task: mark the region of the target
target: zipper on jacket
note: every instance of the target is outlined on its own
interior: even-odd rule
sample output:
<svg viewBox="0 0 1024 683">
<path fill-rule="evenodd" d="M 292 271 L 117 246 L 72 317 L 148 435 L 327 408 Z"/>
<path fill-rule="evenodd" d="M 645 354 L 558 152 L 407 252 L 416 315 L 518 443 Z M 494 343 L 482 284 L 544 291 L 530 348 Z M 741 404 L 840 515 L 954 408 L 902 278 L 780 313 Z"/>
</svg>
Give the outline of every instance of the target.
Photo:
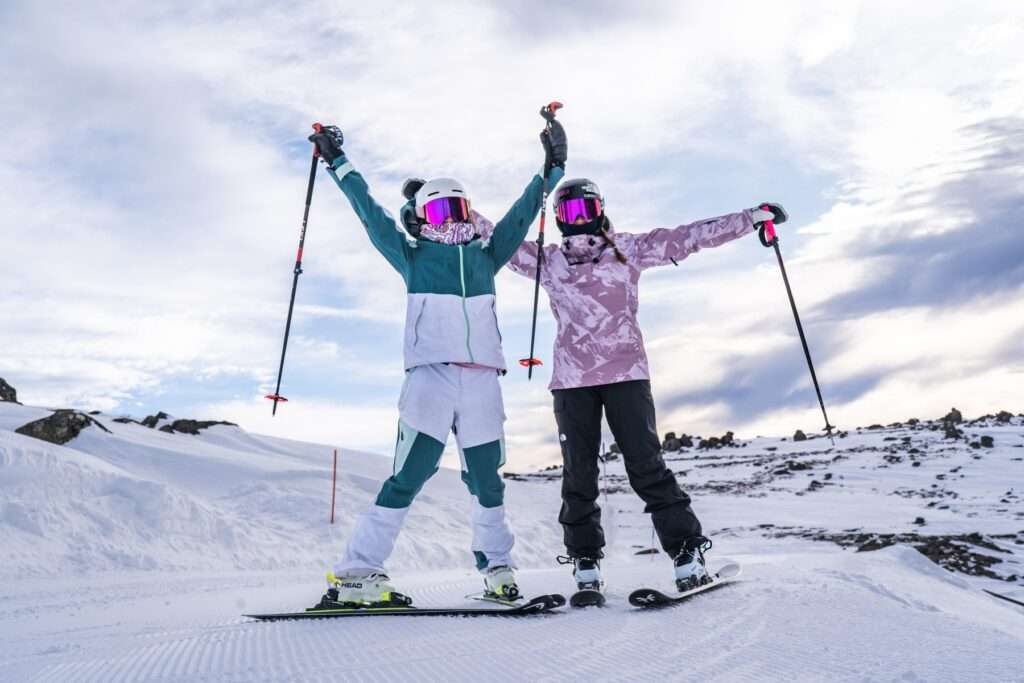
<svg viewBox="0 0 1024 683">
<path fill-rule="evenodd" d="M 462 291 L 462 306 L 466 328 L 466 346 L 469 357 L 471 363 L 475 362 L 470 345 L 470 323 L 466 303 L 466 287 L 464 267 L 463 245 L 458 245 L 459 254 L 460 276 Z"/>
</svg>

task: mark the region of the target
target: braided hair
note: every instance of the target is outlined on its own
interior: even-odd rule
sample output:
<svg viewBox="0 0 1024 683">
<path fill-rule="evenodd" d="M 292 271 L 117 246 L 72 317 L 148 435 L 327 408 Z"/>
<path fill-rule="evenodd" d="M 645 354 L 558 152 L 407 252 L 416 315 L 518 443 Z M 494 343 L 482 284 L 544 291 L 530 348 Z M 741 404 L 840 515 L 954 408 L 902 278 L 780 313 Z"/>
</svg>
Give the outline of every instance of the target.
<svg viewBox="0 0 1024 683">
<path fill-rule="evenodd" d="M 603 219 L 602 223 L 599 229 L 600 233 L 612 248 L 616 258 L 620 263 L 625 264 L 627 263 L 627 259 L 623 252 L 618 248 L 612 235 L 611 230 L 613 227 L 606 215 L 602 215 Z"/>
</svg>

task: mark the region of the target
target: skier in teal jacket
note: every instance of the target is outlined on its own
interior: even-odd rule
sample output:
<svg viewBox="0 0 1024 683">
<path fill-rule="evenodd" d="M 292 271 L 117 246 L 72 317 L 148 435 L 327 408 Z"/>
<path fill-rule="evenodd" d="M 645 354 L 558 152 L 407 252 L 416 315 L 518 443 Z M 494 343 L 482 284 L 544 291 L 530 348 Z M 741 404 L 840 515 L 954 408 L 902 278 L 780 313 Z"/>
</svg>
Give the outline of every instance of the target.
<svg viewBox="0 0 1024 683">
<path fill-rule="evenodd" d="M 352 205 L 372 243 L 404 280 L 408 294 L 404 336 L 405 379 L 399 401 L 399 419 L 392 475 L 383 484 L 374 504 L 356 523 L 343 556 L 328 575 L 327 602 L 364 605 L 409 604 L 411 599 L 396 592 L 384 568 L 414 497 L 436 471 L 450 431 L 456 433 L 463 478 L 472 497 L 472 552 L 488 593 L 508 600 L 518 597 L 511 554 L 514 539 L 505 519 L 503 500 L 504 485 L 498 471 L 505 461 L 503 425 L 505 418 L 499 379 L 506 371 L 495 307 L 495 276 L 516 251 L 541 207 L 545 174 L 536 174 L 506 215 L 494 225 L 473 209 L 465 188 L 455 179 L 408 180 L 402 190 L 408 201 L 400 213 L 402 226 L 371 197 L 366 181 L 343 153 L 341 131 L 330 126 L 310 137 L 328 167 L 328 171 Z M 546 153 L 545 166 L 549 190 L 563 176 L 567 147 L 564 130 L 557 122 L 540 135 Z"/>
</svg>

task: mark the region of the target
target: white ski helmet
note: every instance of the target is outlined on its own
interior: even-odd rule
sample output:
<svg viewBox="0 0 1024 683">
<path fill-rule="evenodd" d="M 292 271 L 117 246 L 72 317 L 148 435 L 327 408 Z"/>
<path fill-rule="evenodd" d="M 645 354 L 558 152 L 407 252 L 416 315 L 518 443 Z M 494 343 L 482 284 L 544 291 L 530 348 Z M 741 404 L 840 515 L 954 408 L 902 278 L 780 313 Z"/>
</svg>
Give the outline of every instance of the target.
<svg viewBox="0 0 1024 683">
<path fill-rule="evenodd" d="M 460 182 L 452 178 L 436 178 L 425 183 L 415 192 L 415 204 L 417 217 L 426 220 L 425 205 L 431 201 L 442 198 L 452 197 L 465 200 L 467 211 L 470 203 L 464 187 Z"/>
</svg>

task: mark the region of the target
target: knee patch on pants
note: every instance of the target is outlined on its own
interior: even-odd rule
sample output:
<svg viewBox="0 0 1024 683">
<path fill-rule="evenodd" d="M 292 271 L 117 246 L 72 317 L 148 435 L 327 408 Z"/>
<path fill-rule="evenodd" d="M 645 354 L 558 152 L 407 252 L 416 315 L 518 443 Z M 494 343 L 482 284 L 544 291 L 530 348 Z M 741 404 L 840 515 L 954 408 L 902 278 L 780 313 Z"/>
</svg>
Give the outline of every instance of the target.
<svg viewBox="0 0 1024 683">
<path fill-rule="evenodd" d="M 493 442 L 459 450 L 462 461 L 462 478 L 472 495 L 476 497 L 483 508 L 494 508 L 503 505 L 504 484 L 498 470 L 505 463 L 504 438 Z"/>
<path fill-rule="evenodd" d="M 418 432 L 400 420 L 396 445 L 393 475 L 386 480 L 376 500 L 376 505 L 387 508 L 407 508 L 426 482 L 437 470 L 444 447 L 443 443 L 425 434 Z"/>
</svg>

